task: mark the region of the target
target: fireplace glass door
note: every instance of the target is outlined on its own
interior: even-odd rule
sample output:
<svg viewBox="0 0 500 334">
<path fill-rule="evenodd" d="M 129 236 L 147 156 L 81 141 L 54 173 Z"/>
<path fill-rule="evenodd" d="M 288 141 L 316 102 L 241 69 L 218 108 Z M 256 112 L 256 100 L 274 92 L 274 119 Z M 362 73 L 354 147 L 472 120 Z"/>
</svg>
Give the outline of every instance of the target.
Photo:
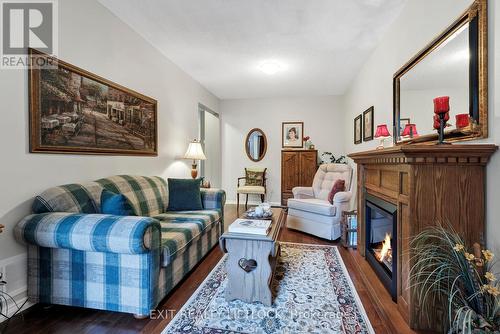
<svg viewBox="0 0 500 334">
<path fill-rule="evenodd" d="M 374 196 L 366 195 L 366 258 L 390 293 L 394 299 L 396 292 L 397 260 L 397 207 L 394 205 Z"/>
</svg>

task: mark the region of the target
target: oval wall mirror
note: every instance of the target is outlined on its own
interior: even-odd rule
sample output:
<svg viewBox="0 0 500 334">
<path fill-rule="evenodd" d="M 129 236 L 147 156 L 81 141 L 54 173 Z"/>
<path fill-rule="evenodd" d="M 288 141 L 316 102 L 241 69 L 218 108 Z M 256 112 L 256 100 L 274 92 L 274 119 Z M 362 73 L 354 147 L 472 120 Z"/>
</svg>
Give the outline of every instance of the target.
<svg viewBox="0 0 500 334">
<path fill-rule="evenodd" d="M 245 141 L 245 145 L 246 153 L 249 159 L 255 162 L 261 161 L 264 157 L 266 153 L 267 149 L 267 140 L 266 136 L 262 130 L 257 128 L 253 128 L 255 129 L 250 130 L 247 136 Z"/>
</svg>

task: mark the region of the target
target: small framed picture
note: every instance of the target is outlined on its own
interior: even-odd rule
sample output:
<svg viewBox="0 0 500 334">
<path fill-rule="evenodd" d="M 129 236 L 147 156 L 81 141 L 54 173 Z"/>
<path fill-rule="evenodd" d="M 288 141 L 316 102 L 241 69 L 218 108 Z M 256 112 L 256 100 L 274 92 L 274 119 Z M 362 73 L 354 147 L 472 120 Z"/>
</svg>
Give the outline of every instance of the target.
<svg viewBox="0 0 500 334">
<path fill-rule="evenodd" d="M 354 119 L 354 144 L 361 144 L 362 142 L 362 116 L 361 114 Z"/>
<path fill-rule="evenodd" d="M 401 118 L 399 122 L 399 135 L 401 136 L 407 124 L 410 124 L 411 121 L 410 118 Z"/>
<path fill-rule="evenodd" d="M 364 141 L 368 141 L 373 140 L 374 136 L 374 108 L 373 106 L 363 112 L 363 139 Z"/>
<path fill-rule="evenodd" d="M 303 140 L 304 126 L 303 122 L 282 122 L 282 148 L 303 148 Z"/>
</svg>

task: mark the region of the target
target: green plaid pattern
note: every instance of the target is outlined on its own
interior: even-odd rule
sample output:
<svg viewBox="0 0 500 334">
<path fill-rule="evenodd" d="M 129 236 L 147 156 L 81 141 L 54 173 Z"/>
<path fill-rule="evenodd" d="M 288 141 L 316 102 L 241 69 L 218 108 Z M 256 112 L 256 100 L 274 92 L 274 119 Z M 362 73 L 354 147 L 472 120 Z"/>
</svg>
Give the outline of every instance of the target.
<svg viewBox="0 0 500 334">
<path fill-rule="evenodd" d="M 225 192 L 217 189 L 201 189 L 203 211 L 165 212 L 168 205 L 168 194 L 165 180 L 155 177 L 119 175 L 84 184 L 70 184 L 52 188 L 37 196 L 33 205 L 34 214 L 25 218 L 16 226 L 15 233 L 18 240 L 28 243 L 28 295 L 31 301 L 75 306 L 147 315 L 217 243 L 223 229 L 223 209 L 225 202 Z M 100 214 L 100 199 L 103 188 L 116 193 L 123 193 L 130 201 L 139 217 L 125 217 Z"/>
<path fill-rule="evenodd" d="M 96 182 L 90 182 L 83 184 L 71 184 L 63 185 L 51 188 L 36 196 L 32 206 L 32 213 L 58 212 L 89 213 L 100 213 L 100 196 L 103 188 Z"/>
<path fill-rule="evenodd" d="M 185 251 L 193 242 L 197 240 L 204 231 L 209 229 L 213 224 L 219 222 L 222 213 L 218 210 L 204 210 L 200 211 L 167 212 L 153 217 L 160 221 L 161 229 L 161 245 L 163 257 L 162 262 L 163 267 L 169 265 L 174 259 Z"/>
<path fill-rule="evenodd" d="M 112 192 L 125 195 L 131 203 L 137 216 L 152 216 L 157 215 L 165 211 L 168 205 L 168 194 L 166 182 L 165 180 L 159 177 L 131 176 L 132 175 L 119 175 L 101 179 L 95 181 L 103 187 Z"/>
</svg>

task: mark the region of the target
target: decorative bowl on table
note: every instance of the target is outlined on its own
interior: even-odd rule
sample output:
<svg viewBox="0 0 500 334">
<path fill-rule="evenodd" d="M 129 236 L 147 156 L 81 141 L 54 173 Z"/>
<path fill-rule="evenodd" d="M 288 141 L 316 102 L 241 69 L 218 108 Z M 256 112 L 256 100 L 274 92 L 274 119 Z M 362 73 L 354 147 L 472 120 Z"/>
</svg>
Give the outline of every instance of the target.
<svg viewBox="0 0 500 334">
<path fill-rule="evenodd" d="M 265 203 L 253 208 L 250 209 L 245 212 L 244 217 L 248 219 L 271 219 L 273 214 L 270 205 L 269 205 Z"/>
</svg>

